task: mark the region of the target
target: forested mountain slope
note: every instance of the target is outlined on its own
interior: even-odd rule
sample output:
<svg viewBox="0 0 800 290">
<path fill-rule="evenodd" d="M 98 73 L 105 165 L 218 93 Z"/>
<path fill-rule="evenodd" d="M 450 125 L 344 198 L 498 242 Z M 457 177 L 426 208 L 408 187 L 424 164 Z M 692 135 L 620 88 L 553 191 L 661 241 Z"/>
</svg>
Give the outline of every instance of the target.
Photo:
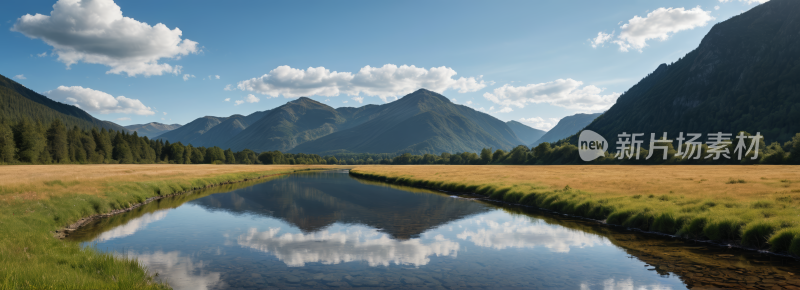
<svg viewBox="0 0 800 290">
<path fill-rule="evenodd" d="M 657 133 L 668 132 L 671 140 L 681 132 L 706 134 L 713 132 L 735 133 L 745 131 L 754 134 L 759 131 L 768 142 L 777 141 L 782 143 L 790 140 L 795 133 L 800 132 L 800 16 L 800 1 L 790 0 L 772 0 L 714 26 L 696 49 L 669 65 L 663 64 L 620 97 L 615 105 L 585 128 L 599 133 L 613 144 L 620 133 Z"/>
</svg>

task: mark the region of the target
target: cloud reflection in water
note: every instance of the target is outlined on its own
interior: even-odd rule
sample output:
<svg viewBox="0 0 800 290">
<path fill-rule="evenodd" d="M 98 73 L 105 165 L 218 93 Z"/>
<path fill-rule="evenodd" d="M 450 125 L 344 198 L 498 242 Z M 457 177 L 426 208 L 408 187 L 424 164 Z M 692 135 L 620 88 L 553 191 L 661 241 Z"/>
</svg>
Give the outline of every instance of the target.
<svg viewBox="0 0 800 290">
<path fill-rule="evenodd" d="M 440 235 L 435 236 L 432 242 L 424 245 L 420 239 L 413 239 L 402 241 L 393 239 L 373 229 L 362 229 L 339 232 L 330 232 L 326 230 L 308 234 L 298 233 L 286 233 L 279 236 L 280 228 L 271 228 L 263 233 L 252 227 L 248 232 L 239 236 L 237 241 L 240 246 L 246 247 L 273 254 L 287 265 L 293 267 L 303 266 L 307 263 L 319 262 L 325 264 L 335 264 L 354 261 L 365 261 L 371 266 L 395 264 L 420 266 L 428 264 L 430 255 L 455 257 L 459 248 L 459 244 L 449 240 Z"/>
<path fill-rule="evenodd" d="M 165 218 L 169 209 L 166 209 L 144 214 L 143 216 L 133 219 L 124 224 L 102 233 L 93 241 L 97 242 L 101 242 L 132 235 L 139 230 L 144 228 L 151 223 Z"/>
<path fill-rule="evenodd" d="M 535 221 L 525 218 L 517 217 L 501 223 L 494 220 L 490 220 L 482 217 L 466 221 L 469 225 L 467 229 L 457 235 L 458 239 L 468 240 L 479 246 L 497 249 L 516 248 L 525 248 L 544 247 L 558 253 L 568 253 L 571 247 L 583 248 L 598 245 L 611 245 L 609 240 L 600 236 L 562 227 L 552 226 L 540 221 Z"/>
</svg>

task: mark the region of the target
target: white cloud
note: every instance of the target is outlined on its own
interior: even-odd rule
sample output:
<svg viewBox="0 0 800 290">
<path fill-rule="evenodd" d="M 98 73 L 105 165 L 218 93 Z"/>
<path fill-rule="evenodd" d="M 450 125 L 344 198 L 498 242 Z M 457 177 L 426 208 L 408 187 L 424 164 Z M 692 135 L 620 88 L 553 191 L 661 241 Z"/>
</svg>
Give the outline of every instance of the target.
<svg viewBox="0 0 800 290">
<path fill-rule="evenodd" d="M 548 131 L 557 125 L 559 119 L 555 118 L 549 118 L 546 120 L 540 117 L 533 117 L 531 118 L 520 118 L 519 121 L 520 122 L 530 126 L 530 127 L 535 128 L 541 130 Z"/>
<path fill-rule="evenodd" d="M 613 43 L 618 44 L 621 50 L 626 52 L 630 49 L 634 49 L 640 51 L 647 46 L 647 41 L 653 39 L 658 39 L 662 41 L 668 39 L 670 35 L 680 31 L 689 30 L 707 25 L 711 21 L 715 19 L 711 14 L 711 11 L 704 11 L 698 6 L 688 10 L 684 8 L 659 8 L 649 13 L 644 17 L 635 16 L 625 24 L 621 26 L 621 32 Z"/>
<path fill-rule="evenodd" d="M 505 107 L 501 109 L 494 113 L 508 113 L 513 111 L 513 109 L 509 107 Z"/>
<path fill-rule="evenodd" d="M 28 79 L 22 74 L 18 75 L 15 75 L 14 78 L 19 80 L 23 80 Z"/>
<path fill-rule="evenodd" d="M 257 103 L 261 100 L 259 98 L 252 94 L 248 94 L 244 101 L 248 103 Z"/>
<path fill-rule="evenodd" d="M 474 102 L 470 101 L 468 101 L 464 104 L 467 105 L 468 105 L 468 106 L 472 104 Z"/>
<path fill-rule="evenodd" d="M 36 55 L 39 57 L 43 57 L 47 56 L 47 52 L 44 52 Z"/>
<path fill-rule="evenodd" d="M 198 43 L 187 39 L 181 39 L 182 31 L 177 28 L 170 30 L 166 25 L 159 23 L 153 26 L 122 15 L 120 7 L 112 0 L 59 0 L 53 7 L 53 11 L 48 15 L 37 14 L 33 15 L 27 14 L 17 19 L 12 29 L 31 38 L 38 38 L 54 48 L 54 53 L 58 55 L 58 59 L 68 66 L 80 62 L 105 65 L 111 68 L 107 73 L 119 74 L 124 72 L 129 76 L 143 75 L 148 76 L 166 73 L 180 74 L 181 67 L 157 62 L 163 58 L 179 58 L 185 55 L 199 52 Z"/>
<path fill-rule="evenodd" d="M 259 98 L 252 94 L 248 94 L 244 99 L 235 101 L 235 105 L 239 105 L 245 103 L 257 103 L 261 100 Z M 227 102 L 230 99 L 226 99 Z"/>
<path fill-rule="evenodd" d="M 599 46 L 604 46 L 604 43 L 608 42 L 613 36 L 615 32 L 613 30 L 611 34 L 610 34 L 599 32 L 597 37 L 593 39 L 590 39 L 591 44 L 593 48 L 597 48 Z"/>
<path fill-rule="evenodd" d="M 168 112 L 162 112 L 164 116 L 165 115 L 166 117 L 167 113 Z"/>
<path fill-rule="evenodd" d="M 216 80 L 217 79 L 220 79 L 220 76 L 219 75 L 215 75 Z"/>
<path fill-rule="evenodd" d="M 150 107 L 146 107 L 140 100 L 127 98 L 123 96 L 114 97 L 108 93 L 79 86 L 65 87 L 67 86 L 60 86 L 56 89 L 44 93 L 49 97 L 58 100 L 64 100 L 74 104 L 85 110 L 102 114 L 116 113 L 144 115 L 154 115 L 155 113 Z"/>
<path fill-rule="evenodd" d="M 224 100 L 225 102 L 229 102 L 230 100 L 230 98 L 225 98 Z"/>
<path fill-rule="evenodd" d="M 456 98 L 451 98 L 451 102 L 456 103 L 458 102 Z"/>
<path fill-rule="evenodd" d="M 714 6 L 715 11 L 716 10 L 719 10 L 721 8 L 719 7 L 721 6 L 718 5 Z"/>
<path fill-rule="evenodd" d="M 553 105 L 575 110 L 588 111 L 601 111 L 607 109 L 614 104 L 620 93 L 613 93 L 606 95 L 600 95 L 605 90 L 592 85 L 581 87 L 584 83 L 571 79 L 559 79 L 548 83 L 531 84 L 524 86 L 515 87 L 507 84 L 499 88 L 494 89 L 492 93 L 485 93 L 483 96 L 494 103 L 505 106 L 504 110 L 509 106 L 515 106 L 519 108 L 524 108 L 526 104 L 532 103 L 536 104 L 541 103 L 547 103 Z"/>
<path fill-rule="evenodd" d="M 232 85 L 230 84 L 229 84 L 223 89 L 226 91 L 233 91 Z"/>
<path fill-rule="evenodd" d="M 748 4 L 752 4 L 757 3 L 762 4 L 767 2 L 770 0 L 737 0 L 740 2 L 744 2 Z M 719 0 L 720 3 L 732 2 L 734 0 Z"/>
<path fill-rule="evenodd" d="M 283 96 L 289 98 L 314 95 L 331 97 L 343 94 L 354 96 L 361 94 L 368 96 L 377 96 L 386 101 L 390 98 L 396 98 L 422 88 L 441 93 L 449 89 L 457 90 L 461 93 L 472 92 L 482 89 L 486 86 L 481 75 L 477 78 L 452 78 L 457 74 L 455 70 L 443 66 L 428 69 L 405 65 L 399 67 L 390 63 L 380 67 L 365 66 L 356 73 L 331 71 L 323 67 L 310 67 L 305 70 L 292 68 L 288 66 L 279 66 L 263 76 L 239 82 L 238 89 L 245 91 L 250 91 L 273 97 Z"/>
<path fill-rule="evenodd" d="M 188 74 L 184 74 L 183 76 L 183 80 L 186 81 L 190 78 L 195 78 L 195 76 L 193 75 Z"/>
<path fill-rule="evenodd" d="M 120 117 L 122 118 L 118 118 L 115 120 L 120 121 L 128 121 L 132 119 L 128 117 Z"/>
<path fill-rule="evenodd" d="M 360 103 L 363 103 L 364 97 L 355 97 L 351 98 L 351 99 L 356 101 Z"/>
</svg>

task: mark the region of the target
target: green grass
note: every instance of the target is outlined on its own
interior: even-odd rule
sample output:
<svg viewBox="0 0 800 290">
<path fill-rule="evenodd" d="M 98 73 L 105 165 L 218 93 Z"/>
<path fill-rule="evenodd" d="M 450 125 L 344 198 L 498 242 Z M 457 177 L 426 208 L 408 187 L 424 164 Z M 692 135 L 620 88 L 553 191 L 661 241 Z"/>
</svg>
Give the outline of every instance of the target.
<svg viewBox="0 0 800 290">
<path fill-rule="evenodd" d="M 90 247 L 82 248 L 78 242 L 54 238 L 54 231 L 87 216 L 106 213 L 116 209 L 123 209 L 152 197 L 161 196 L 272 175 L 294 172 L 294 168 L 259 172 L 228 174 L 203 178 L 131 182 L 109 182 L 102 185 L 103 193 L 93 195 L 74 193 L 47 198 L 27 199 L 16 198 L 0 204 L 0 289 L 166 289 L 170 287 L 153 279 L 147 269 L 133 257 L 117 257 Z M 70 183 L 54 180 L 43 183 L 44 187 L 68 187 Z"/>
<path fill-rule="evenodd" d="M 644 196 L 640 194 L 627 196 L 605 197 L 601 194 L 583 191 L 568 186 L 562 189 L 538 188 L 519 192 L 514 185 L 499 186 L 491 185 L 468 185 L 461 182 L 430 181 L 405 177 L 384 176 L 351 169 L 351 174 L 357 177 L 377 180 L 390 183 L 456 192 L 472 192 L 496 199 L 604 221 L 609 224 L 674 235 L 687 238 L 737 244 L 749 247 L 787 253 L 800 256 L 800 213 L 798 201 L 790 196 L 779 197 L 774 200 L 758 200 L 749 202 L 721 197 L 712 199 L 692 198 L 676 194 L 652 195 Z M 731 179 L 730 184 L 741 184 L 747 181 Z"/>
</svg>

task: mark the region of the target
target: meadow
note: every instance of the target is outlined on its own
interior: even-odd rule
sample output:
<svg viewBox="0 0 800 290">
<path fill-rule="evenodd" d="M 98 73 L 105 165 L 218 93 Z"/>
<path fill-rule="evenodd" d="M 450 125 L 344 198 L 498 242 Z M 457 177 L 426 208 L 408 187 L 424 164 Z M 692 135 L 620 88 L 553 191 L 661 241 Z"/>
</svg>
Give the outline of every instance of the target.
<svg viewBox="0 0 800 290">
<path fill-rule="evenodd" d="M 602 165 L 578 166 L 497 166 L 408 165 L 404 166 L 359 166 L 352 169 L 351 175 L 397 184 L 457 192 L 471 192 L 507 202 L 534 206 L 558 212 L 604 221 L 605 223 L 700 240 L 708 240 L 800 256 L 800 167 L 769 165 L 648 166 Z"/>
<path fill-rule="evenodd" d="M 289 173 L 306 170 L 335 168 L 331 166 L 272 165 L 268 166 L 244 165 L 160 165 L 34 165 L 0 166 L 0 289 L 168 289 L 169 285 L 156 281 L 150 272 L 133 257 L 121 257 L 89 247 L 82 248 L 79 243 L 54 238 L 56 231 L 82 218 L 128 208 L 149 198 Z"/>
</svg>

